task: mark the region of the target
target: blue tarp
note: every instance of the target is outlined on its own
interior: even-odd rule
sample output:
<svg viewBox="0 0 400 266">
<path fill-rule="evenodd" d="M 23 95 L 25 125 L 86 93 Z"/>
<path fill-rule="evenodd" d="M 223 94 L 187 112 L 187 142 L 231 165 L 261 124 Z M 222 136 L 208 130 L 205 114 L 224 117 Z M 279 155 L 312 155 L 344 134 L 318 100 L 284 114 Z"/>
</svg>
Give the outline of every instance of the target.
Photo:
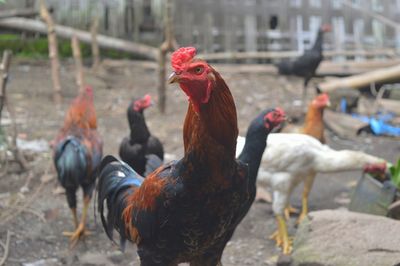
<svg viewBox="0 0 400 266">
<path fill-rule="evenodd" d="M 377 135 L 379 135 L 400 136 L 400 127 L 396 127 L 391 125 L 387 122 L 391 120 L 395 117 L 395 114 L 391 113 L 378 113 L 377 115 L 369 117 L 370 116 L 359 115 L 361 114 L 351 113 L 352 117 L 356 118 L 362 121 L 363 122 L 368 123 L 373 133 Z M 342 112 L 346 112 L 347 106 L 346 99 L 342 97 L 340 104 L 341 110 Z"/>
</svg>

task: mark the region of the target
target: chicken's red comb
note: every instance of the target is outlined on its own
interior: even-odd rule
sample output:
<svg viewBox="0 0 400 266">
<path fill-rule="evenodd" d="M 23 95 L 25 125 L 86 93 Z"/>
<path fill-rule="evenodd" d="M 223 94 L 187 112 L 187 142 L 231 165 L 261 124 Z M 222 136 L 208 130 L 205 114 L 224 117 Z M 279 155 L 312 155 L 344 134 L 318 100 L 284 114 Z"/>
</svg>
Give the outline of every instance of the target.
<svg viewBox="0 0 400 266">
<path fill-rule="evenodd" d="M 324 101 L 328 101 L 329 99 L 329 95 L 326 93 L 321 93 L 323 94 L 319 94 L 316 98 L 319 100 Z"/>
<path fill-rule="evenodd" d="M 285 116 L 286 115 L 285 111 L 281 108 L 280 107 L 276 107 L 275 110 L 275 112 L 279 113 L 280 115 Z"/>
<path fill-rule="evenodd" d="M 192 47 L 183 47 L 181 48 L 180 48 L 173 53 L 171 57 L 171 64 L 175 71 L 183 69 L 185 64 L 189 62 L 193 59 L 196 54 L 196 48 Z"/>
<path fill-rule="evenodd" d="M 93 88 L 91 86 L 87 85 L 85 88 L 85 93 L 89 95 L 93 94 Z"/>
</svg>

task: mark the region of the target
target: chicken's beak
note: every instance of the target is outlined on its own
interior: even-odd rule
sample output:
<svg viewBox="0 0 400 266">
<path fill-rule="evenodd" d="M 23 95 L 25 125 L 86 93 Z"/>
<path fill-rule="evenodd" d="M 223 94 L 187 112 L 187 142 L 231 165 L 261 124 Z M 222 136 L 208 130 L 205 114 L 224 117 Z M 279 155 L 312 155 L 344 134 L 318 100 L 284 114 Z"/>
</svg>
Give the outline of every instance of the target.
<svg viewBox="0 0 400 266">
<path fill-rule="evenodd" d="M 331 107 L 331 103 L 329 99 L 326 105 L 326 107 Z"/>
<path fill-rule="evenodd" d="M 179 81 L 179 76 L 176 72 L 172 72 L 168 79 L 168 84 L 178 83 Z"/>
</svg>

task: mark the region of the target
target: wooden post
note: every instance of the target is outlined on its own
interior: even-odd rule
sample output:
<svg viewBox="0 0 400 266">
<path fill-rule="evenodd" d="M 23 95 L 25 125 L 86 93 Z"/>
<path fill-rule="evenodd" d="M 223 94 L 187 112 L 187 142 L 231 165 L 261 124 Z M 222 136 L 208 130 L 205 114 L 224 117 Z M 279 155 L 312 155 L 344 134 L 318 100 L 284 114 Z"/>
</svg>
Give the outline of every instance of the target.
<svg viewBox="0 0 400 266">
<path fill-rule="evenodd" d="M 58 55 L 58 48 L 54 22 L 45 5 L 45 0 L 40 0 L 40 13 L 41 17 L 47 25 L 48 36 L 49 48 L 49 55 L 51 63 L 53 86 L 54 91 L 53 95 L 53 99 L 56 104 L 60 105 L 62 100 L 61 91 L 60 73 L 59 72 L 60 67 Z"/>
<path fill-rule="evenodd" d="M 98 68 L 100 64 L 100 56 L 99 47 L 97 39 L 97 33 L 99 24 L 99 20 L 98 17 L 95 17 L 92 22 L 91 29 L 91 35 L 92 41 L 91 45 L 93 62 L 92 67 L 92 68 L 95 72 Z"/>
<path fill-rule="evenodd" d="M 7 97 L 6 88 L 8 77 L 9 70 L 11 61 L 12 53 L 10 50 L 5 50 L 3 53 L 3 57 L 2 62 L 0 66 L 0 76 L 1 74 L 0 85 L 1 88 L 0 93 L 0 121 L 1 119 L 1 112 L 5 104 L 9 113 L 12 125 L 12 129 L 13 133 L 12 134 L 11 149 L 13 154 L 16 161 L 20 166 L 23 171 L 27 169 L 27 163 L 23 155 L 18 148 L 17 143 L 17 139 L 18 133 L 17 128 L 16 117 L 15 112 L 13 107 L 10 103 Z"/>
<path fill-rule="evenodd" d="M 73 35 L 72 40 L 71 38 L 71 43 L 73 54 L 74 59 L 75 63 L 76 78 L 76 82 L 79 89 L 79 93 L 83 92 L 84 88 L 84 87 L 83 66 L 79 40 L 78 39 L 76 35 Z"/>
<path fill-rule="evenodd" d="M 165 15 L 164 19 L 165 31 L 165 41 L 161 44 L 160 49 L 158 61 L 159 81 L 158 87 L 159 103 L 159 109 L 161 113 L 165 113 L 166 101 L 166 56 L 168 51 L 174 50 L 178 48 L 178 45 L 174 37 L 173 23 L 172 8 L 172 4 L 171 0 L 167 0 L 165 4 Z"/>
<path fill-rule="evenodd" d="M 12 52 L 9 50 L 4 50 L 3 55 L 2 62 L 0 66 L 0 76 L 1 74 L 0 83 L 0 121 L 1 123 L 2 112 L 4 105 L 6 101 L 6 87 L 8 79 L 8 72 L 10 65 Z"/>
</svg>

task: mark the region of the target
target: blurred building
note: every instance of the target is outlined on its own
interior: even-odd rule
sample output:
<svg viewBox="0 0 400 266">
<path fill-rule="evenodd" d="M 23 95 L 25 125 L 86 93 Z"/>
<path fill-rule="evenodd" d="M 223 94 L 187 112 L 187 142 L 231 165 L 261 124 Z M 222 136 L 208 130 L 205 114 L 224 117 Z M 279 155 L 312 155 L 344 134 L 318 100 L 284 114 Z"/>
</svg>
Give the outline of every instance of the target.
<svg viewBox="0 0 400 266">
<path fill-rule="evenodd" d="M 336 50 L 348 49 L 389 48 L 400 48 L 400 32 L 391 27 L 384 24 L 379 16 L 400 23 L 400 0 L 352 0 L 346 1 L 366 9 L 366 12 L 373 13 L 375 17 L 348 7 L 343 4 L 341 0 L 172 0 L 174 4 L 174 20 L 176 37 L 180 45 L 194 45 L 204 52 L 233 51 L 304 50 L 313 43 L 318 27 L 323 23 L 330 23 L 333 27 L 333 32 L 327 35 L 325 40 L 326 48 Z M 105 34 L 151 44 L 158 45 L 162 40 L 164 0 L 47 0 L 47 4 L 55 9 L 55 18 L 58 23 L 83 29 L 88 29 L 93 18 L 97 16 L 100 20 L 100 31 Z M 7 1 L 6 6 L 18 6 L 32 4 L 34 0 Z"/>
</svg>

